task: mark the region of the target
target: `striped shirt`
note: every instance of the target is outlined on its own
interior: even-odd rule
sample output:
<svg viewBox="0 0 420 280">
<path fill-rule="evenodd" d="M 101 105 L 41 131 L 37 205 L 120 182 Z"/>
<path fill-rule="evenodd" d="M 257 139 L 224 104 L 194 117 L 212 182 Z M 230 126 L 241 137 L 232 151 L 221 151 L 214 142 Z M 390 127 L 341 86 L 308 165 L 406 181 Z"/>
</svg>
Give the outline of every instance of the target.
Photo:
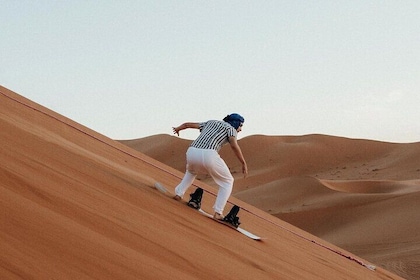
<svg viewBox="0 0 420 280">
<path fill-rule="evenodd" d="M 213 149 L 219 151 L 224 144 L 228 143 L 228 139 L 233 136 L 236 137 L 237 133 L 236 129 L 228 123 L 223 121 L 213 120 L 208 120 L 210 121 L 200 123 L 199 126 L 201 132 L 199 136 L 191 145 L 191 147 L 202 149 Z"/>
</svg>

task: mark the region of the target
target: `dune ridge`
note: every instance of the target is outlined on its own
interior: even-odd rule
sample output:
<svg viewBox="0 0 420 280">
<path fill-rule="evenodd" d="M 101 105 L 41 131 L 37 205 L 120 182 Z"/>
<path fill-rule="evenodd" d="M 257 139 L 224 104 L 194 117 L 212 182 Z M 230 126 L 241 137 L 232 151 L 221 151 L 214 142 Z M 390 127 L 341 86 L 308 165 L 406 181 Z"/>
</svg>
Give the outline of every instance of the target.
<svg viewBox="0 0 420 280">
<path fill-rule="evenodd" d="M 420 238 L 417 234 L 420 230 L 420 218 L 418 202 L 420 197 L 420 142 L 403 144 L 360 139 L 352 139 L 325 135 L 279 136 L 254 135 L 239 140 L 250 170 L 250 176 L 244 180 L 240 173 L 240 166 L 235 157 L 228 147 L 221 150 L 221 154 L 228 164 L 235 178 L 234 196 L 268 213 L 398 274 L 407 279 L 417 279 L 420 274 Z M 126 140 L 121 142 L 142 152 L 181 171 L 185 171 L 185 151 L 191 142 L 168 135 L 156 135 L 140 139 Z M 212 179 L 202 175 L 199 180 L 213 186 Z M 149 146 L 150 142 L 159 143 L 159 145 Z"/>
</svg>

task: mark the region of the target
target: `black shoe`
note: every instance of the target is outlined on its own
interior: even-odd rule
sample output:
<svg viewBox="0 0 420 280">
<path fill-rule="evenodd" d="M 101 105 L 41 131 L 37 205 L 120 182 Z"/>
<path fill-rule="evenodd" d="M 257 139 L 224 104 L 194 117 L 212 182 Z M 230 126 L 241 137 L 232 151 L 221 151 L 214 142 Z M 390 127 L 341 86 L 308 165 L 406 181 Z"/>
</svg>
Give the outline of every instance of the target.
<svg viewBox="0 0 420 280">
<path fill-rule="evenodd" d="M 223 219 L 223 221 L 231 225 L 236 228 L 240 225 L 239 218 L 237 215 L 240 209 L 238 206 L 234 205 L 228 214 Z"/>
<path fill-rule="evenodd" d="M 236 228 L 238 228 L 240 224 L 239 219 L 239 217 L 235 217 L 230 219 L 228 219 L 225 217 L 222 221 L 227 223 L 232 226 Z"/>
<path fill-rule="evenodd" d="M 201 207 L 201 201 L 203 194 L 203 189 L 199 188 L 197 188 L 194 193 L 190 194 L 190 198 L 191 198 L 187 204 L 189 206 L 195 209 L 200 209 Z"/>
</svg>

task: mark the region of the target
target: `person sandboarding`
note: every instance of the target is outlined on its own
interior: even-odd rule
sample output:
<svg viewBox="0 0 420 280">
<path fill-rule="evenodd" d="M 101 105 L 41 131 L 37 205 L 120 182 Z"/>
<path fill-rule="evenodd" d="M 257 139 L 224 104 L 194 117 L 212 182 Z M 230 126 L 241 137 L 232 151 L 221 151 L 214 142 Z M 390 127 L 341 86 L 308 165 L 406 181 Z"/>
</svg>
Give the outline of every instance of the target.
<svg viewBox="0 0 420 280">
<path fill-rule="evenodd" d="M 206 173 L 210 175 L 219 187 L 215 203 L 213 207 L 214 211 L 213 218 L 219 220 L 229 223 L 236 228 L 240 224 L 239 220 L 236 216 L 239 210 L 239 206 L 234 206 L 228 215 L 224 217 L 223 212 L 233 187 L 234 179 L 230 172 L 229 168 L 219 154 L 221 147 L 226 144 L 229 143 L 236 156 L 242 165 L 242 171 L 245 178 L 248 174 L 248 168 L 240 147 L 237 141 L 237 133 L 241 131 L 244 122 L 244 118 L 236 112 L 225 117 L 223 121 L 217 120 L 209 120 L 205 122 L 186 122 L 177 127 L 173 127 L 173 132 L 179 136 L 179 131 L 191 128 L 200 130 L 200 135 L 191 144 L 186 153 L 187 160 L 186 171 L 183 178 L 175 190 L 174 200 L 181 200 L 185 193 L 192 184 L 197 175 L 201 173 Z M 196 209 L 200 209 L 203 190 L 199 188 L 190 195 L 190 200 L 187 204 Z"/>
</svg>

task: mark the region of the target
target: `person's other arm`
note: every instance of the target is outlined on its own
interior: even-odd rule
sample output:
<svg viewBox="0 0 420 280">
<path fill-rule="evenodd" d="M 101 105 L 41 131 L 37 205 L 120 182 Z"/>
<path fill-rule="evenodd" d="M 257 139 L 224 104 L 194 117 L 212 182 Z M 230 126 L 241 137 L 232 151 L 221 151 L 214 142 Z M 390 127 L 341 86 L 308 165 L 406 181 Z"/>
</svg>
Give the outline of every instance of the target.
<svg viewBox="0 0 420 280">
<path fill-rule="evenodd" d="M 248 171 L 247 164 L 245 160 L 240 147 L 237 141 L 236 137 L 232 136 L 230 138 L 229 136 L 229 141 L 230 145 L 236 156 L 238 158 L 242 165 L 242 171 L 245 178 L 248 174 Z"/>
<path fill-rule="evenodd" d="M 199 129 L 199 123 L 193 122 L 186 122 L 177 127 L 173 127 L 173 132 L 179 136 L 179 132 L 182 130 L 190 128 Z"/>
</svg>

